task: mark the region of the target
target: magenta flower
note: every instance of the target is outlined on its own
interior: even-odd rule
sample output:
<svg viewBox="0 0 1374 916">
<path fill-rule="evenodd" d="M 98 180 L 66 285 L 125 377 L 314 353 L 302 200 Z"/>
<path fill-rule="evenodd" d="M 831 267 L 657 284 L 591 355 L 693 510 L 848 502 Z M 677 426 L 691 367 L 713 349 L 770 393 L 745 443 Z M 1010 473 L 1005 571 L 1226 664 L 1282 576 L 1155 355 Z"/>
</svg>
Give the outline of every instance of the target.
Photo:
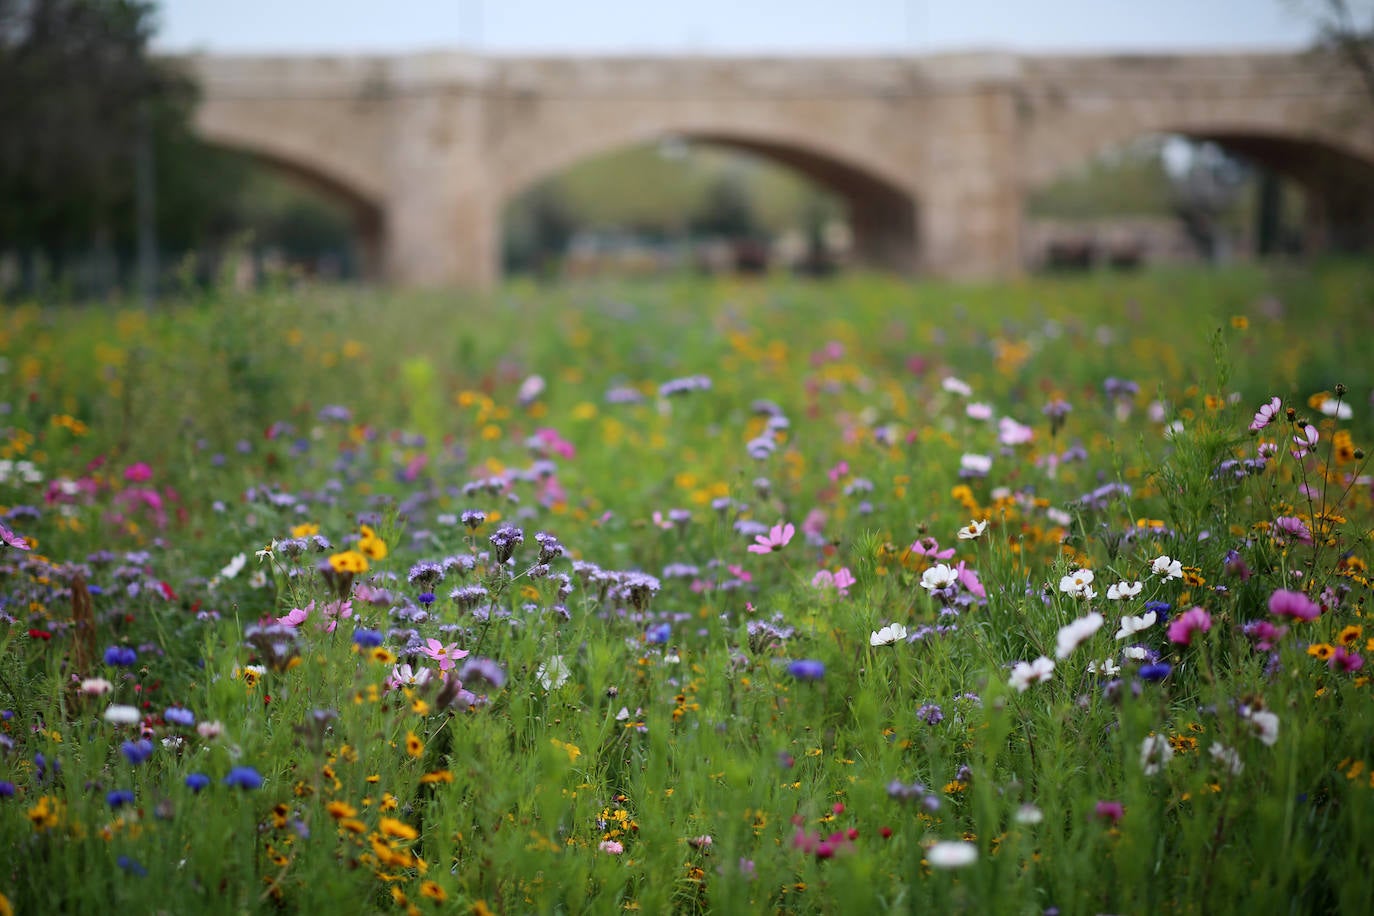
<svg viewBox="0 0 1374 916">
<path fill-rule="evenodd" d="M 1300 592 L 1284 589 L 1278 589 L 1270 597 L 1268 602 L 1269 612 L 1277 616 L 1288 616 L 1297 620 L 1308 621 L 1316 619 L 1320 613 L 1320 608 L 1316 603 Z"/>
<path fill-rule="evenodd" d="M 1337 646 L 1327 662 L 1330 669 L 1351 672 L 1362 668 L 1363 660 L 1361 656 L 1348 650 L 1345 646 Z"/>
<path fill-rule="evenodd" d="M 1249 429 L 1253 432 L 1258 432 L 1270 424 L 1277 416 L 1281 409 L 1281 400 L 1276 395 L 1267 403 L 1262 405 L 1255 414 Z"/>
<path fill-rule="evenodd" d="M 1096 803 L 1094 813 L 1099 818 L 1108 821 L 1114 825 L 1120 821 L 1124 815 L 1124 807 L 1122 803 L 1118 801 L 1100 801 Z"/>
<path fill-rule="evenodd" d="M 748 546 L 748 551 L 753 553 L 764 554 L 775 552 L 788 544 L 795 534 L 795 527 L 790 523 L 780 523 L 771 528 L 767 535 L 755 535 L 756 543 Z"/>
<path fill-rule="evenodd" d="M 1168 636 L 1171 642 L 1185 645 L 1190 644 L 1194 633 L 1200 631 L 1204 632 L 1210 629 L 1212 625 L 1212 619 L 1207 611 L 1199 607 L 1194 607 L 1189 610 L 1175 617 L 1168 627 Z"/>
<path fill-rule="evenodd" d="M 124 477 L 127 482 L 145 482 L 152 478 L 152 471 L 149 465 L 143 462 L 138 462 L 126 468 L 124 472 Z"/>
<path fill-rule="evenodd" d="M 1288 631 L 1287 627 L 1276 627 L 1268 621 L 1261 620 L 1244 625 L 1243 631 L 1254 643 L 1255 649 L 1265 652 L 1270 651 Z"/>
<path fill-rule="evenodd" d="M 456 660 L 461 660 L 469 654 L 466 650 L 457 649 L 457 642 L 446 646 L 436 639 L 431 638 L 426 640 L 426 644 L 420 649 L 426 656 L 439 662 L 440 670 L 445 672 L 455 667 Z"/>
</svg>

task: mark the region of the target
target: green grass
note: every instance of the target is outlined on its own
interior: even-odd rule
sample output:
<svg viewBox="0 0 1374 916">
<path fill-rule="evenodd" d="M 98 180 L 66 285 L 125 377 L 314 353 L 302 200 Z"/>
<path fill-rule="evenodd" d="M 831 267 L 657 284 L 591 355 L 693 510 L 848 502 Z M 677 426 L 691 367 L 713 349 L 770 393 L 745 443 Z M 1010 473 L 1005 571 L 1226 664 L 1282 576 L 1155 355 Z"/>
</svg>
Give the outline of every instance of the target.
<svg viewBox="0 0 1374 916">
<path fill-rule="evenodd" d="M 21 304 L 0 315 L 0 520 L 35 548 L 0 552 L 0 846 L 0 912 L 186 911 L 759 912 L 1364 912 L 1374 907 L 1361 867 L 1373 853 L 1369 681 L 1321 655 L 1365 655 L 1371 491 L 1360 446 L 1369 441 L 1374 272 L 1339 263 L 1314 270 L 1147 273 L 968 287 L 905 284 L 863 276 L 817 286 L 786 281 L 507 289 L 490 299 L 305 288 L 240 297 L 224 292 L 145 313 Z M 1211 626 L 1181 645 L 1161 621 L 1126 640 L 1113 638 L 1125 615 L 1145 615 L 1147 600 L 1205 610 Z M 1055 655 L 1059 629 L 1095 610 L 1106 620 L 1043 681 L 1018 691 L 1012 664 Z M 440 687 L 429 639 L 489 660 L 503 676 Z M 1273 618 L 1267 603 L 1279 588 L 1301 591 L 1325 608 L 1311 622 Z M 425 614 L 415 564 L 467 556 L 473 571 L 450 570 Z M 965 566 L 964 584 L 932 593 L 925 537 Z M 796 532 L 777 552 L 748 552 L 754 533 L 785 522 Z M 1252 435 L 1253 412 L 1275 394 L 1296 413 Z M 512 523 L 524 532 L 509 564 L 494 556 L 492 536 Z M 330 547 L 292 555 L 293 528 L 316 525 Z M 1060 580 L 1079 567 L 1093 570 L 1095 598 L 1066 594 Z M 435 670 L 424 686 L 387 687 L 400 663 Z M 1303 420 L 1320 429 L 1316 450 L 1294 458 L 1289 440 Z M 1240 628 L 1264 620 L 1290 628 L 1267 650 Z M 939 843 L 970 843 L 973 863 L 944 869 Z M 553 533 L 567 551 L 541 566 L 535 532 Z M 1277 444 L 1261 471 L 1235 476 L 1262 440 Z M 1030 442 L 999 444 L 1001 417 L 1033 430 Z M 316 564 L 354 562 L 368 554 L 365 573 L 324 576 Z M 1175 752 L 1155 773 L 1141 752 L 1158 738 Z M 661 384 L 699 375 L 711 386 L 663 397 Z M 869 634 L 896 622 L 911 639 L 875 647 Z M 813 578 L 845 569 L 856 580 L 844 595 Z M 960 477 L 964 455 L 990 456 L 987 476 Z M 1151 572 L 1161 554 L 1182 561 L 1185 579 Z M 310 608 L 295 631 L 254 626 Z M 107 722 L 110 704 L 135 706 L 138 724 Z M 1340 383 L 1349 420 L 1321 414 Z M 1108 601 L 1108 586 L 1139 580 L 1139 595 Z M 1057 425 L 1042 410 L 1060 398 L 1072 408 Z M 985 518 L 981 538 L 957 539 L 959 528 Z M 360 628 L 386 638 L 377 649 L 354 642 Z M 81 680 L 100 678 L 111 692 L 87 697 Z M 451 590 L 485 588 L 466 605 Z"/>
</svg>

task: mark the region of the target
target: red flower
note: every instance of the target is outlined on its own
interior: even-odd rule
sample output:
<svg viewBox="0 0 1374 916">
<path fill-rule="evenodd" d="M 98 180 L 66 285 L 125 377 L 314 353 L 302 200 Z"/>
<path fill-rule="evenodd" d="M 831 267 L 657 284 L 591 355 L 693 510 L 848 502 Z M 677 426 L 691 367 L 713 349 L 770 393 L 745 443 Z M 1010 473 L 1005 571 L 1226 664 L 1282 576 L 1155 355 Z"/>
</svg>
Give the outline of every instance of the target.
<svg viewBox="0 0 1374 916">
<path fill-rule="evenodd" d="M 52 635 L 49 631 L 38 629 L 29 629 L 28 634 L 30 638 L 43 640 L 46 641 L 51 639 Z"/>
</svg>

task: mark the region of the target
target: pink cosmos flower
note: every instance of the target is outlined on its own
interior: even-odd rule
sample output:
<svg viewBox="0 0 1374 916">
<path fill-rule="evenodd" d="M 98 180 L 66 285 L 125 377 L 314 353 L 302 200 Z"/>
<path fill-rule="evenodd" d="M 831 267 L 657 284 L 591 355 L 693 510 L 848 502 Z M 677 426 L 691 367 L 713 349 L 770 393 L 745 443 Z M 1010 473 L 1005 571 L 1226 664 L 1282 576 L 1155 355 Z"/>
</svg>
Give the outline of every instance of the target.
<svg viewBox="0 0 1374 916">
<path fill-rule="evenodd" d="M 1200 631 L 1204 632 L 1210 629 L 1212 625 L 1212 619 L 1207 611 L 1199 607 L 1194 607 L 1171 620 L 1168 629 L 1168 637 L 1172 642 L 1185 645 L 1190 644 L 1194 633 Z"/>
<path fill-rule="evenodd" d="M 941 551 L 937 540 L 931 537 L 927 537 L 914 542 L 910 548 L 912 553 L 932 559 L 939 560 L 946 560 L 952 558 L 956 552 L 954 547 Z"/>
<path fill-rule="evenodd" d="M 284 616 L 276 618 L 276 622 L 281 625 L 293 628 L 297 627 L 308 619 L 309 613 L 309 609 L 313 607 L 313 601 L 307 608 L 294 608 Z"/>
<path fill-rule="evenodd" d="M 828 570 L 820 570 L 813 577 L 811 583 L 814 587 L 821 588 L 835 587 L 841 596 L 847 596 L 848 588 L 855 584 L 856 580 L 846 566 L 845 567 L 834 573 Z"/>
<path fill-rule="evenodd" d="M 748 546 L 748 551 L 753 553 L 766 554 L 780 550 L 789 543 L 795 533 L 795 527 L 790 523 L 780 523 L 772 528 L 767 535 L 755 535 L 756 543 Z"/>
<path fill-rule="evenodd" d="M 569 442 L 561 437 L 557 431 L 551 428 L 540 428 L 535 434 L 539 441 L 560 457 L 571 460 L 575 455 L 575 447 Z"/>
<path fill-rule="evenodd" d="M 6 545 L 15 549 L 20 550 L 27 551 L 31 549 L 29 544 L 23 538 L 16 534 L 2 522 L 0 522 L 0 540 Z"/>
<path fill-rule="evenodd" d="M 1124 807 L 1122 803 L 1118 801 L 1098 801 L 1095 807 L 1095 815 L 1099 818 L 1109 821 L 1114 825 L 1124 817 Z"/>
<path fill-rule="evenodd" d="M 1312 536 L 1310 531 L 1302 520 L 1293 516 L 1279 516 L 1272 522 L 1270 533 L 1278 544 L 1282 545 L 1287 543 L 1289 539 L 1308 544 L 1312 543 Z"/>
<path fill-rule="evenodd" d="M 1297 447 L 1292 452 L 1294 459 L 1301 459 L 1312 449 L 1316 446 L 1320 438 L 1318 430 L 1313 425 L 1309 424 L 1300 430 L 1298 435 L 1293 436 L 1293 442 Z"/>
<path fill-rule="evenodd" d="M 847 461 L 842 460 L 827 471 L 827 475 L 832 482 L 836 482 L 850 471 Z"/>
<path fill-rule="evenodd" d="M 1284 589 L 1280 589 L 1272 593 L 1268 602 L 1269 613 L 1279 616 L 1288 616 L 1297 620 L 1308 621 L 1316 619 L 1320 613 L 1320 609 L 1316 603 L 1300 592 Z"/>
<path fill-rule="evenodd" d="M 986 591 L 980 580 L 976 571 L 972 568 L 967 566 L 964 561 L 960 561 L 956 566 L 955 570 L 963 587 L 977 598 L 986 598 Z"/>
<path fill-rule="evenodd" d="M 1281 401 L 1279 397 L 1275 396 L 1267 403 L 1261 406 L 1255 414 L 1249 429 L 1254 432 L 1258 432 L 1270 424 L 1276 417 L 1281 409 Z"/>
<path fill-rule="evenodd" d="M 469 654 L 466 650 L 457 649 L 457 642 L 446 646 L 436 639 L 431 638 L 426 640 L 426 644 L 420 649 L 426 656 L 439 662 L 440 670 L 445 672 L 455 667 L 455 662 L 464 658 Z"/>
</svg>

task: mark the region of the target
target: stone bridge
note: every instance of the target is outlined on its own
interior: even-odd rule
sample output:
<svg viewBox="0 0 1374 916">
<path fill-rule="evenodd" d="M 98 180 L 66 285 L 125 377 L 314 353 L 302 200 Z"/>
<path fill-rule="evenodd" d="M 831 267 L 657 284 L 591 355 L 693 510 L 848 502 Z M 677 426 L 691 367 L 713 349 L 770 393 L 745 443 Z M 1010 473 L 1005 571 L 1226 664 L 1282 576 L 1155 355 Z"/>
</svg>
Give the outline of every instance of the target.
<svg viewBox="0 0 1374 916">
<path fill-rule="evenodd" d="M 1233 54 L 1150 56 L 1031 56 L 985 53 L 903 58 L 517 58 L 435 53 L 392 57 L 187 57 L 179 60 L 200 82 L 204 94 L 194 122 L 205 140 L 251 154 L 295 174 L 350 204 L 375 273 L 404 286 L 488 286 L 499 278 L 502 210 L 512 196 L 583 158 L 671 136 L 741 148 L 793 167 L 848 201 L 858 257 L 873 266 L 952 277 L 996 277 L 1020 270 L 1023 203 L 1028 193 L 1136 136 L 1165 132 L 1212 140 L 1298 181 L 1306 191 L 1308 235 L 1329 246 L 1374 238 L 1374 99 L 1335 61 L 1306 54 Z"/>
</svg>

